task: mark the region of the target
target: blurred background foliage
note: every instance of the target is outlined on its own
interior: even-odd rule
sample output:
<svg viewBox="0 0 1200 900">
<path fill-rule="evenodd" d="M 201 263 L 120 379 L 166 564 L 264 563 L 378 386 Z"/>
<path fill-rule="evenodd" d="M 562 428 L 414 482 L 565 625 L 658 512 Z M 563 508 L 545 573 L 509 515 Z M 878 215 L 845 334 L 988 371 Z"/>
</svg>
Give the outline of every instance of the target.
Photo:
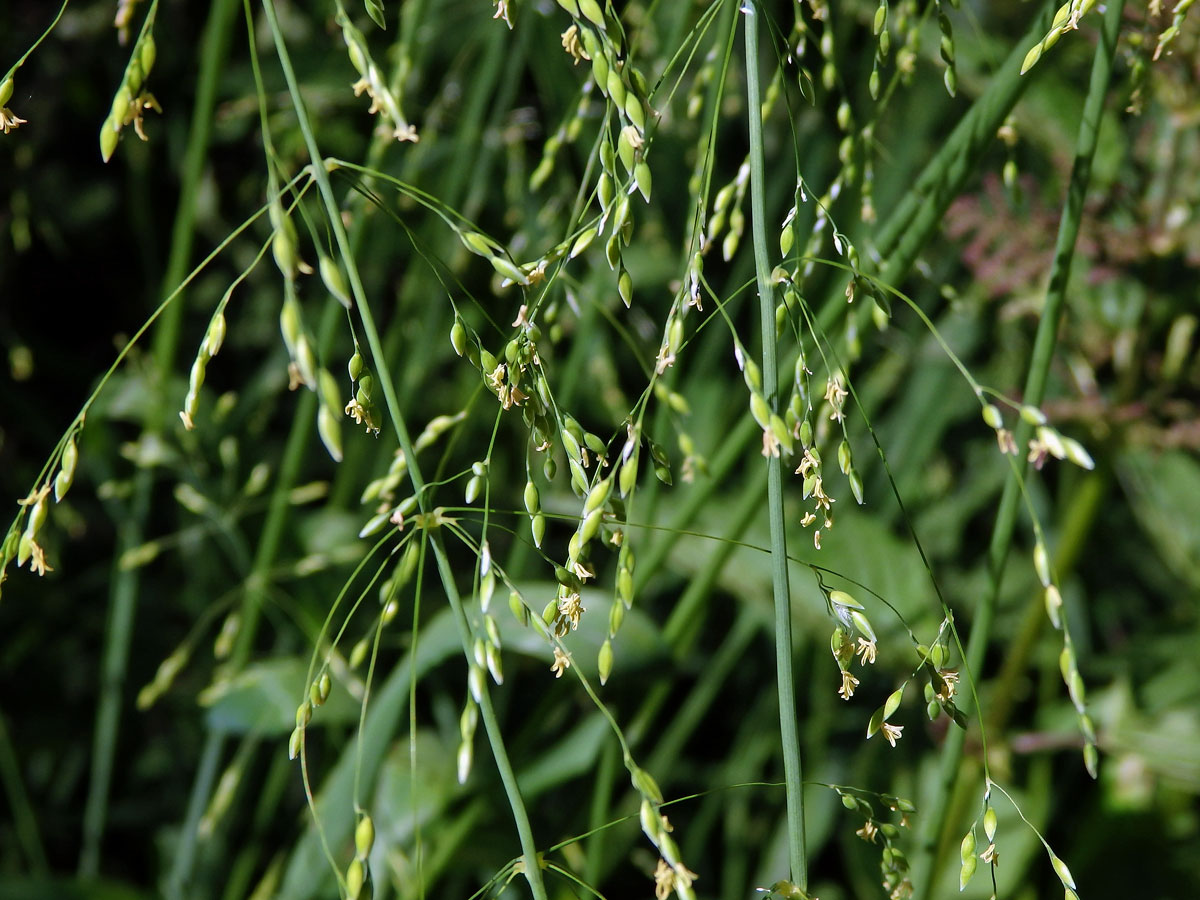
<svg viewBox="0 0 1200 900">
<path fill-rule="evenodd" d="M 285 745 L 322 621 L 344 585 L 367 590 L 364 488 L 388 470 L 396 438 L 345 427 L 345 460 L 335 465 L 319 443 L 311 395 L 288 391 L 287 353 L 278 335 L 282 282 L 268 258 L 232 294 L 225 349 L 210 365 L 194 432 L 179 423 L 189 367 L 216 303 L 270 235 L 264 218 L 204 269 L 110 379 L 86 417 L 75 488 L 54 510 L 42 541 L 53 570 L 40 580 L 11 567 L 0 607 L 0 897 L 317 897 L 338 893 Z M 1125 16 L 1044 412 L 1096 458 L 1092 472 L 1052 461 L 1026 483 L 1051 547 L 1100 739 L 1100 779 L 1089 779 L 1030 557 L 1034 537 L 1021 516 L 978 689 L 992 773 L 1071 868 L 1083 898 L 1200 896 L 1200 621 L 1200 377 L 1195 270 L 1200 260 L 1200 56 L 1194 15 L 1159 59 L 1151 58 L 1173 4 L 1131 2 Z M 193 266 L 267 200 L 257 96 L 240 4 L 162 2 L 153 28 L 159 54 L 149 85 L 163 107 L 103 165 L 96 136 L 128 57 L 113 28 L 114 3 L 78 0 L 18 74 L 10 107 L 27 121 L 0 142 L 0 496 L 14 511 L 103 371 L 180 278 L 171 254 Z M 662 789 L 699 897 L 747 897 L 787 875 L 762 460 L 727 328 L 707 301 L 663 386 L 687 403 L 652 402 L 646 431 L 671 454 L 672 487 L 645 476 L 626 537 L 638 549 L 638 590 L 601 697 Z M 511 2 L 511 31 L 484 0 L 419 0 L 385 5 L 386 33 L 350 7 L 382 67 L 394 71 L 421 141 L 371 148 L 373 126 L 329 3 L 275 2 L 324 154 L 373 164 L 442 200 L 528 261 L 564 237 L 604 110 L 593 92 L 543 184 L 529 187 L 548 138 L 576 116 L 587 75 L 559 46 L 570 18 L 552 1 Z M 847 417 L 867 503 L 837 484 L 837 519 L 817 551 L 802 527 L 798 479 L 787 488 L 791 554 L 878 591 L 926 642 L 942 621 L 911 526 L 965 636 L 986 583 L 986 548 L 1007 467 L 968 387 L 920 320 L 897 302 L 885 329 L 854 313 L 826 326 L 863 403 Z M 344 866 L 354 797 L 373 813 L 379 835 L 372 861 L 376 895 L 470 897 L 519 853 L 509 810 L 481 735 L 465 786 L 454 775 L 467 667 L 430 565 L 423 598 L 383 629 L 362 745 L 357 740 L 366 669 L 349 670 L 344 656 L 377 622 L 376 582 L 338 649 L 333 693 L 309 728 L 307 767 Z M 426 455 L 437 504 L 459 508 L 472 462 L 490 457 L 491 551 L 531 599 L 553 599 L 553 572 L 533 550 L 522 506 L 529 438 L 515 413 L 499 418 L 476 370 L 453 353 L 451 297 L 493 352 L 503 347 L 521 302 L 428 210 L 374 184 L 379 207 L 364 204 L 344 171 L 334 177 L 409 426 L 467 413 Z M 1039 62 L 1002 132 L 977 162 L 899 288 L 911 296 L 979 381 L 1019 402 L 1045 289 L 1100 17 L 1094 12 Z M 615 3 L 656 94 L 652 202 L 635 204 L 636 236 L 623 255 L 636 289 L 626 312 L 599 242 L 562 277 L 542 352 L 559 405 L 616 449 L 653 364 L 668 307 L 686 270 L 701 119 L 684 114 L 700 60 L 722 50 L 730 3 L 682 76 L 667 64 L 700 19 L 705 3 Z M 794 200 L 796 165 L 816 195 L 839 173 L 840 104 L 874 126 L 868 196 L 881 221 L 898 204 L 1030 25 L 1036 4 L 971 2 L 953 10 L 958 95 L 946 95 L 933 4 L 915 3 L 921 36 L 910 79 L 877 107 L 868 90 L 876 3 L 764 3 L 781 35 L 806 22 L 813 83 L 786 66 L 784 96 L 767 117 L 768 221 L 777 226 Z M 651 895 L 655 853 L 638 834 L 637 805 L 608 725 L 573 680 L 552 678 L 547 644 L 500 609 L 505 681 L 491 693 L 546 859 L 612 898 Z M 879 896 L 879 849 L 855 836 L 863 821 L 820 782 L 900 795 L 922 807 L 947 729 L 907 697 L 899 745 L 863 740 L 868 716 L 915 665 L 903 627 L 873 605 L 880 660 L 849 705 L 837 697 L 826 604 L 806 568 L 792 571 L 798 695 L 808 788 L 812 892 L 824 900 Z M 1058 896 L 1061 886 L 1033 834 L 999 802 L 1000 896 Z M 260 7 L 252 5 L 275 151 L 289 175 L 309 163 Z M 979 804 L 981 741 L 972 721 L 932 897 L 957 891 L 957 843 Z M 709 252 L 704 273 L 748 348 L 757 347 L 749 236 L 728 261 Z M 746 151 L 744 70 L 735 61 L 717 118 L 712 193 L 735 177 Z M 298 288 L 323 361 L 341 380 L 353 348 L 342 311 L 313 275 Z M 567 641 L 585 673 L 605 637 L 615 569 L 605 556 L 581 626 Z M 50 21 L 47 3 L 11 0 L 0 9 L 0 70 L 18 58 Z M 552 559 L 562 558 L 579 506 L 563 475 L 547 483 L 535 458 Z M 866 257 L 877 227 L 864 213 L 861 164 L 831 214 Z M 845 271 L 818 264 L 803 284 L 812 306 L 845 288 Z M 231 616 L 249 591 L 261 595 L 262 622 L 243 632 Z M 899 510 L 863 424 L 870 420 L 905 506 Z M 214 73 L 215 105 L 192 119 L 204 66 Z M 547 876 L 552 898 L 590 895 L 566 876 Z M 459 546 L 451 555 L 468 592 L 477 559 Z M 187 156 L 205 122 L 209 131 L 189 182 Z M 213 653 L 222 640 L 244 642 L 231 665 Z M 477 536 L 483 503 L 457 514 Z M 802 241 L 814 222 L 811 202 L 800 210 Z M 964 896 L 990 895 L 982 872 Z M 193 216 L 180 230 L 181 184 Z M 276 503 L 281 532 L 263 536 Z M 837 258 L 827 234 L 816 256 Z"/>
</svg>

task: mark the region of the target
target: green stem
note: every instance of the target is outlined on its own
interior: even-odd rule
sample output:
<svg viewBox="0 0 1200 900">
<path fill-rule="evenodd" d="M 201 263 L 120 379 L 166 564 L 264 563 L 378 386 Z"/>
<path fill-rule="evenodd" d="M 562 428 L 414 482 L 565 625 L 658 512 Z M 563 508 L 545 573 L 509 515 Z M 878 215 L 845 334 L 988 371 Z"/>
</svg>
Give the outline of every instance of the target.
<svg viewBox="0 0 1200 900">
<path fill-rule="evenodd" d="M 134 570 L 123 570 L 114 572 L 101 666 L 98 704 L 88 793 L 83 820 L 83 843 L 78 871 L 81 878 L 92 878 L 99 874 L 100 846 L 107 816 L 108 801 L 123 694 L 123 689 L 138 594 L 138 576 Z M 152 472 L 142 469 L 136 476 L 134 494 L 130 506 L 121 511 L 122 526 L 119 531 L 115 559 L 121 559 L 125 552 L 142 543 L 153 481 Z"/>
<path fill-rule="evenodd" d="M 1118 0 L 1107 7 L 1093 63 L 1091 78 L 1078 132 L 1075 159 L 1059 230 L 1048 288 L 1025 385 L 1023 403 L 1037 407 L 1042 402 L 1056 342 L 1075 243 L 1082 218 L 1084 201 L 1115 53 L 1124 0 Z M 988 553 L 989 585 L 973 621 L 966 654 L 966 667 L 976 680 L 981 674 L 1002 583 L 1003 570 L 1011 545 L 1027 463 L 1014 464 L 1004 488 Z M 918 900 L 930 896 L 947 810 L 961 764 L 966 731 L 952 727 L 943 750 L 938 778 L 930 801 L 922 810 L 923 825 L 913 875 Z M 1026 445 L 1033 427 L 1023 420 L 1014 435 L 1018 448 Z"/>
<path fill-rule="evenodd" d="M 290 58 L 274 9 L 273 0 L 263 0 L 263 7 L 269 23 L 280 62 L 310 158 L 313 177 L 317 184 L 335 240 L 346 266 L 351 289 L 396 435 L 409 463 L 409 475 L 423 513 L 428 513 L 430 502 L 409 433 L 403 418 L 378 331 L 366 299 L 366 293 L 353 260 L 349 239 L 341 219 L 340 210 L 310 124 Z M 502 737 L 489 694 L 485 688 L 478 699 L 480 709 L 495 761 L 511 807 L 521 844 L 525 875 L 535 900 L 548 900 L 530 823 Z M 442 582 L 459 628 L 465 655 L 471 659 L 471 634 L 440 529 L 432 528 L 430 537 Z"/>
<path fill-rule="evenodd" d="M 215 786 L 226 735 L 223 731 L 212 730 L 207 734 L 190 795 L 179 844 L 163 894 L 170 900 L 181 900 L 186 896 L 198 843 L 196 836 L 200 821 Z"/>
<path fill-rule="evenodd" d="M 786 788 L 789 859 L 792 881 L 806 891 L 808 878 L 805 845 L 802 773 L 793 670 L 790 594 L 782 493 L 782 459 L 776 454 L 767 459 L 768 509 L 771 545 L 778 697 Z M 750 153 L 750 184 L 753 245 L 760 307 L 763 389 L 769 404 L 775 405 L 778 379 L 776 353 L 775 316 L 766 233 L 764 190 L 765 171 L 758 64 L 759 56 L 757 19 L 762 7 L 748 4 L 744 9 L 747 95 Z"/>
</svg>

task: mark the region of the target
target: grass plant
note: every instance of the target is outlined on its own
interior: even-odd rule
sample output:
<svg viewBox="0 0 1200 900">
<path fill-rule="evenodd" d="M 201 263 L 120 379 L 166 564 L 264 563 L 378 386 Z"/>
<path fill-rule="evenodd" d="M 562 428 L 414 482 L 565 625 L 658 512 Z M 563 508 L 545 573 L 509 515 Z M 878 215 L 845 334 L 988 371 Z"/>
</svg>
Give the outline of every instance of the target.
<svg viewBox="0 0 1200 900">
<path fill-rule="evenodd" d="M 956 1 L 331 0 L 220 0 L 203 8 L 127 0 L 0 13 L 0 199 L 0 340 L 8 360 L 0 403 L 0 485 L 14 505 L 0 548 L 4 678 L 50 690 L 54 704 L 17 689 L 0 714 L 0 896 L 250 897 L 814 898 L 1190 896 L 1200 828 L 1190 810 L 1200 789 L 1197 636 L 1197 318 L 1187 286 L 1197 238 L 1190 84 L 1200 33 L 1181 4 L 960 4 Z M 61 317 L 92 336 L 83 344 L 30 299 L 64 290 L 67 270 L 89 271 L 88 290 Z"/>
</svg>

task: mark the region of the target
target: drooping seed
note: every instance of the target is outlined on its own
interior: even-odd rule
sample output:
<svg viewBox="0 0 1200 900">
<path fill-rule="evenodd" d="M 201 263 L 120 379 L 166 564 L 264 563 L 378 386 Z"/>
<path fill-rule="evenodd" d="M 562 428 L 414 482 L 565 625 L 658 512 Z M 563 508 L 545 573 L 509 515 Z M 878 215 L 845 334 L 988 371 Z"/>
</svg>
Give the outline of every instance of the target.
<svg viewBox="0 0 1200 900">
<path fill-rule="evenodd" d="M 147 32 L 141 43 L 139 50 L 139 61 L 143 72 L 147 75 L 150 73 L 156 60 L 156 45 L 152 33 Z"/>
<path fill-rule="evenodd" d="M 510 613 L 523 625 L 528 625 L 529 621 L 529 612 L 528 608 L 524 603 L 520 595 L 517 591 L 511 591 L 509 599 Z"/>
<path fill-rule="evenodd" d="M 625 99 L 624 106 L 625 113 L 631 124 L 635 126 L 639 131 L 645 131 L 645 117 L 641 99 L 634 92 L 628 92 Z"/>
<path fill-rule="evenodd" d="M 467 504 L 473 503 L 480 493 L 483 486 L 483 480 L 478 476 L 473 476 L 468 482 L 464 494 L 464 499 Z"/>
<path fill-rule="evenodd" d="M 960 844 L 960 859 L 961 863 L 960 876 L 960 891 L 964 890 L 975 873 L 977 866 L 977 859 L 975 855 L 976 842 L 973 830 L 969 830 Z"/>
<path fill-rule="evenodd" d="M 340 462 L 343 458 L 343 452 L 341 430 L 341 420 L 331 407 L 322 404 L 318 412 L 318 432 L 324 446 L 332 459 L 336 462 Z"/>
<path fill-rule="evenodd" d="M 568 463 L 571 474 L 571 485 L 576 494 L 581 497 L 585 496 L 588 489 L 587 478 L 586 472 L 580 462 L 573 458 L 569 458 Z"/>
<path fill-rule="evenodd" d="M 614 104 L 620 109 L 624 109 L 626 98 L 626 90 L 624 84 L 618 71 L 614 69 L 609 69 L 607 77 L 607 94 Z"/>
<path fill-rule="evenodd" d="M 861 634 L 869 641 L 873 642 L 877 640 L 876 636 L 869 621 L 863 612 L 853 609 L 849 611 L 849 617 Z"/>
<path fill-rule="evenodd" d="M 54 482 L 55 501 L 60 501 L 67 492 L 73 483 L 74 475 L 78 460 L 78 452 L 73 435 L 68 441 L 64 449 L 60 462 L 60 471 Z"/>
<path fill-rule="evenodd" d="M 626 610 L 625 603 L 619 602 L 613 604 L 610 609 L 609 632 L 609 637 L 613 637 L 619 632 Z"/>
<path fill-rule="evenodd" d="M 1055 629 L 1062 629 L 1060 611 L 1063 603 L 1061 595 L 1058 589 L 1053 583 L 1045 588 L 1044 597 L 1044 602 L 1047 615 Z"/>
<path fill-rule="evenodd" d="M 850 487 L 857 503 L 860 505 L 864 504 L 863 483 L 861 477 L 855 469 L 851 468 L 847 475 Z"/>
<path fill-rule="evenodd" d="M 1050 855 L 1052 865 L 1066 889 L 1075 890 L 1075 883 L 1073 877 L 1068 867 L 1058 856 L 1051 852 Z"/>
<path fill-rule="evenodd" d="M 580 538 L 581 548 L 590 542 L 598 533 L 602 518 L 603 512 L 601 509 L 595 509 L 586 516 L 581 524 L 580 529 L 578 533 Z"/>
<path fill-rule="evenodd" d="M 598 52 L 590 53 L 592 65 L 592 72 L 593 78 L 603 95 L 608 96 L 608 88 L 610 71 L 610 67 L 603 51 L 597 48 Z M 590 36 L 586 29 L 583 34 Z M 587 42 L 585 39 L 585 46 Z"/>
<path fill-rule="evenodd" d="M 631 771 L 631 781 L 634 787 L 644 798 L 657 805 L 662 803 L 663 795 L 655 779 L 644 769 L 634 766 Z"/>
<path fill-rule="evenodd" d="M 463 741 L 470 741 L 473 737 L 477 728 L 478 718 L 478 705 L 471 700 L 468 700 L 460 717 L 460 736 Z"/>
<path fill-rule="evenodd" d="M 596 237 L 598 233 L 597 229 L 593 226 L 583 231 L 572 244 L 568 257 L 570 259 L 574 259 L 584 252 Z"/>
<path fill-rule="evenodd" d="M 1045 546 L 1043 542 L 1039 540 L 1035 545 L 1033 557 L 1036 572 L 1041 582 L 1044 587 L 1049 587 L 1052 582 L 1048 554 Z"/>
<path fill-rule="evenodd" d="M 662 830 L 662 820 L 660 815 L 656 812 L 648 799 L 643 799 L 639 812 L 640 823 L 643 831 L 650 840 L 656 844 L 660 841 Z"/>
<path fill-rule="evenodd" d="M 467 335 L 466 330 L 460 319 L 456 318 L 452 326 L 450 337 L 452 345 L 456 353 L 459 357 L 463 357 L 467 344 Z"/>
<path fill-rule="evenodd" d="M 122 84 L 114 96 L 110 110 L 109 120 L 115 124 L 114 130 L 119 130 L 127 112 L 133 102 L 133 95 L 130 88 L 127 84 Z"/>
<path fill-rule="evenodd" d="M 360 900 L 366 879 L 366 867 L 361 859 L 356 857 L 348 866 L 345 877 L 348 900 Z"/>
<path fill-rule="evenodd" d="M 633 284 L 632 279 L 627 270 L 622 266 L 620 270 L 620 274 L 618 278 L 618 292 L 626 308 L 630 308 L 633 294 Z"/>
<path fill-rule="evenodd" d="M 755 420 L 763 430 L 770 428 L 771 410 L 764 396 L 757 391 L 753 391 L 750 396 L 750 409 Z"/>
<path fill-rule="evenodd" d="M 318 268 L 323 282 L 329 292 L 342 306 L 348 310 L 352 308 L 352 301 L 340 267 L 333 258 L 324 254 L 320 254 Z"/>
<path fill-rule="evenodd" d="M 528 286 L 530 282 L 526 273 L 504 256 L 497 255 L 490 258 L 490 261 L 494 269 L 503 277 L 521 286 Z"/>
<path fill-rule="evenodd" d="M 288 749 L 288 756 L 289 760 L 294 760 L 299 756 L 302 742 L 302 730 L 296 727 L 290 735 Z"/>
<path fill-rule="evenodd" d="M 638 472 L 639 455 L 635 452 L 623 463 L 618 478 L 618 484 L 621 496 L 625 497 L 629 495 L 636 483 Z"/>
<path fill-rule="evenodd" d="M 481 234 L 474 231 L 463 231 L 459 233 L 459 237 L 467 248 L 476 254 L 491 259 L 495 252 L 495 247 Z"/>
<path fill-rule="evenodd" d="M 632 603 L 634 592 L 634 585 L 632 573 L 628 567 L 621 567 L 618 573 L 617 582 L 617 593 L 624 606 L 629 607 Z"/>
<path fill-rule="evenodd" d="M 100 134 L 100 145 L 102 156 L 102 161 L 106 163 L 110 160 L 114 152 L 119 141 L 119 125 L 114 125 L 112 119 L 108 119 L 102 126 Z"/>
<path fill-rule="evenodd" d="M 459 747 L 457 755 L 457 779 L 460 784 L 464 784 L 469 776 L 473 760 L 473 742 L 464 740 Z"/>
<path fill-rule="evenodd" d="M 487 668 L 495 684 L 500 685 L 504 682 L 501 658 L 501 654 L 499 648 L 492 644 L 488 644 L 485 651 Z"/>
<path fill-rule="evenodd" d="M 650 201 L 652 189 L 652 176 L 650 168 L 646 162 L 643 160 L 636 163 L 634 170 L 634 178 L 638 189 L 646 202 Z"/>
<path fill-rule="evenodd" d="M 611 673 L 613 661 L 613 653 L 611 641 L 606 639 L 599 650 L 598 657 L 598 674 L 602 685 L 606 683 Z"/>
<path fill-rule="evenodd" d="M 611 492 L 612 484 L 612 479 L 609 477 L 596 483 L 589 492 L 585 501 L 584 508 L 584 512 L 585 516 L 590 514 L 600 509 L 608 499 Z"/>
<path fill-rule="evenodd" d="M 299 268 L 299 257 L 295 230 L 289 218 L 282 218 L 281 226 L 275 231 L 272 241 L 272 252 L 278 267 L 285 277 L 290 280 L 294 280 Z"/>
<path fill-rule="evenodd" d="M 1046 424 L 1046 416 L 1038 408 L 1028 405 L 1023 405 L 1020 409 L 1020 415 L 1023 420 L 1032 425 L 1038 426 Z"/>
<path fill-rule="evenodd" d="M 606 25 L 602 9 L 596 0 L 575 0 L 581 15 L 598 28 L 602 32 L 606 30 Z"/>
<path fill-rule="evenodd" d="M 365 860 L 369 857 L 375 838 L 375 829 L 372 818 L 368 813 L 364 812 L 361 817 L 355 829 L 355 847 L 358 858 Z"/>
<path fill-rule="evenodd" d="M 486 690 L 485 680 L 482 667 L 478 665 L 470 665 L 468 673 L 468 686 L 472 697 L 476 703 L 482 703 Z"/>
<path fill-rule="evenodd" d="M 1094 460 L 1083 446 L 1077 441 L 1071 438 L 1060 435 L 1062 446 L 1067 460 L 1084 469 L 1089 471 L 1095 468 Z"/>
<path fill-rule="evenodd" d="M 226 321 L 222 312 L 218 311 L 212 318 L 207 330 L 203 346 L 209 356 L 216 356 L 223 345 L 226 334 Z"/>
<path fill-rule="evenodd" d="M 769 420 L 770 426 L 770 430 L 775 440 L 781 447 L 784 453 L 789 454 L 793 453 L 793 440 L 791 432 L 784 421 L 779 415 L 772 413 Z"/>
<path fill-rule="evenodd" d="M 395 618 L 399 610 L 399 604 L 394 598 L 386 603 L 381 613 L 381 622 L 385 625 L 390 624 Z"/>
<path fill-rule="evenodd" d="M 903 696 L 904 686 L 901 686 L 890 695 L 885 702 L 883 709 L 883 716 L 884 720 L 888 719 L 900 705 Z"/>
</svg>

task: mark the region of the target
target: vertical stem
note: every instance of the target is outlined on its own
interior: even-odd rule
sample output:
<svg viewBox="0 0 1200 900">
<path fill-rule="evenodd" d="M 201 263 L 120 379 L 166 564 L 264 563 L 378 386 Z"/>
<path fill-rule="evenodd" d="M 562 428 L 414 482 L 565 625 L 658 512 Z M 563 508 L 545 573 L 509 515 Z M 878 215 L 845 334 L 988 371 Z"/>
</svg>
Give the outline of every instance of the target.
<svg viewBox="0 0 1200 900">
<path fill-rule="evenodd" d="M 790 598 L 782 490 L 782 460 L 778 455 L 767 458 L 768 509 L 771 544 L 778 696 L 786 788 L 789 859 L 792 881 L 804 891 L 807 887 L 802 774 L 793 673 Z M 777 401 L 777 378 L 775 314 L 766 236 L 764 204 L 764 151 L 762 135 L 761 102 L 758 66 L 757 3 L 744 5 L 747 96 L 750 152 L 750 185 L 753 246 L 759 298 L 763 357 L 761 367 L 765 397 L 773 407 Z"/>
<path fill-rule="evenodd" d="M 139 573 L 135 570 L 121 570 L 116 564 L 110 591 L 100 675 L 99 693 L 87 798 L 84 811 L 81 855 L 78 870 L 80 878 L 95 878 L 99 873 L 102 840 L 108 814 L 108 803 L 122 706 L 124 684 L 130 649 L 139 588 Z M 134 491 L 129 507 L 120 507 L 123 520 L 119 526 L 116 551 L 118 560 L 124 552 L 141 544 L 144 539 L 144 525 L 148 516 L 153 477 L 149 470 L 139 470 L 134 480 Z"/>
<path fill-rule="evenodd" d="M 1078 133 L 1075 159 L 1059 229 L 1047 292 L 1024 389 L 1023 402 L 1037 407 L 1042 402 L 1063 308 L 1069 272 L 1079 227 L 1116 47 L 1124 0 L 1116 0 L 1106 8 Z M 1018 510 L 1021 483 L 1029 464 L 1016 463 L 1005 484 L 988 553 L 989 586 L 976 613 L 968 643 L 966 665 L 973 678 L 980 676 L 992 628 L 1006 559 L 1009 553 Z M 945 744 L 933 796 L 922 812 L 923 824 L 913 878 L 918 900 L 931 895 L 941 836 L 948 823 L 944 821 L 961 764 L 966 731 L 952 727 Z M 1019 448 L 1025 446 L 1033 427 L 1022 419 L 1014 437 Z"/>
<path fill-rule="evenodd" d="M 219 730 L 209 730 L 199 757 L 199 763 L 190 794 L 180 841 L 164 886 L 164 896 L 170 900 L 184 900 L 198 848 L 197 833 L 199 822 L 207 806 L 219 773 L 220 762 L 227 734 Z"/>
<path fill-rule="evenodd" d="M 409 476 L 423 512 L 429 512 L 429 499 L 408 429 L 405 424 L 378 331 L 366 299 L 366 294 L 353 259 L 349 238 L 341 220 L 340 210 L 310 124 L 300 90 L 274 9 L 273 0 L 262 0 L 284 74 L 311 161 L 311 170 L 326 210 L 330 227 L 347 269 L 349 283 L 397 437 L 408 461 Z M 535 900 L 548 900 L 530 823 L 504 743 L 489 695 L 485 688 L 479 699 L 480 712 L 502 782 L 505 788 L 521 843 L 525 876 Z M 465 654 L 471 658 L 471 639 L 469 627 L 440 530 L 431 527 L 430 540 L 444 588 L 458 624 Z"/>
</svg>

